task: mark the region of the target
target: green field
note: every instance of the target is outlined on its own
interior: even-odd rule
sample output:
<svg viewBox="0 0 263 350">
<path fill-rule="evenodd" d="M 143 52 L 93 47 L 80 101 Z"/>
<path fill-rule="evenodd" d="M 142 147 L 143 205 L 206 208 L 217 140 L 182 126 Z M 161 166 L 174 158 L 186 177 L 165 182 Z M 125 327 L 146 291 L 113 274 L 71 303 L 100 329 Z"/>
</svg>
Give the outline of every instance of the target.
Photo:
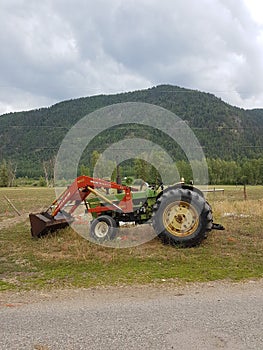
<svg viewBox="0 0 263 350">
<path fill-rule="evenodd" d="M 217 280 L 221 279 L 236 280 L 259 278 L 263 277 L 263 187 L 247 187 L 247 200 L 244 200 L 243 187 L 223 186 L 225 192 L 208 193 L 208 199 L 213 208 L 215 221 L 221 223 L 226 227 L 226 231 L 212 231 L 208 237 L 199 247 L 187 249 L 174 248 L 169 246 L 163 246 L 157 238 L 137 247 L 122 249 L 106 248 L 92 243 L 84 239 L 69 228 L 38 240 L 31 239 L 29 220 L 19 223 L 20 219 L 5 199 L 4 194 L 12 201 L 23 216 L 30 212 L 36 212 L 48 206 L 54 200 L 54 190 L 46 188 L 20 188 L 0 189 L 0 290 L 21 290 L 45 288 L 84 287 L 103 285 L 144 284 L 150 283 L 159 284 Z"/>
</svg>

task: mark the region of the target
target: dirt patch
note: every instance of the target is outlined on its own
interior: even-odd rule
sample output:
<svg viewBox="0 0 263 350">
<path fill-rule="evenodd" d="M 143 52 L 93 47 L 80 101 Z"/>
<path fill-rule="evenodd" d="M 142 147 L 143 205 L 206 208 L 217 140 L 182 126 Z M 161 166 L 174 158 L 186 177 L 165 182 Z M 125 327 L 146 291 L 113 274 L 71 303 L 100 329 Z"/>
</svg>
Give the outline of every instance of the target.
<svg viewBox="0 0 263 350">
<path fill-rule="evenodd" d="M 6 219 L 1 222 L 0 223 L 0 230 L 2 229 L 9 228 L 17 224 L 24 222 L 28 219 L 29 213 L 24 213 L 20 216 L 17 216 L 12 218 Z"/>
</svg>

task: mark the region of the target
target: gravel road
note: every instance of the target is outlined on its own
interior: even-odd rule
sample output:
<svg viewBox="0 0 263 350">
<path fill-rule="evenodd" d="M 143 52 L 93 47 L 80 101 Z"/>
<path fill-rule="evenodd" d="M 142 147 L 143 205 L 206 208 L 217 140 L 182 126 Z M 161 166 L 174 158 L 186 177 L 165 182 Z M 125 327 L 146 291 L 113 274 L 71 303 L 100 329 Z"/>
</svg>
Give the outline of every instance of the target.
<svg viewBox="0 0 263 350">
<path fill-rule="evenodd" d="M 204 350 L 223 349 L 240 350 L 257 349 L 263 349 L 263 280 L 240 283 L 217 282 L 202 284 L 189 284 L 182 286 L 163 285 L 158 287 L 150 286 L 142 286 L 110 288 L 97 288 L 85 290 L 67 290 L 47 292 L 1 293 L 0 298 L 0 350 L 28 350 L 32 349 L 41 350 L 74 350 L 82 349 L 89 350 L 142 349 L 147 350 L 178 349 L 183 350 L 200 349 Z"/>
</svg>

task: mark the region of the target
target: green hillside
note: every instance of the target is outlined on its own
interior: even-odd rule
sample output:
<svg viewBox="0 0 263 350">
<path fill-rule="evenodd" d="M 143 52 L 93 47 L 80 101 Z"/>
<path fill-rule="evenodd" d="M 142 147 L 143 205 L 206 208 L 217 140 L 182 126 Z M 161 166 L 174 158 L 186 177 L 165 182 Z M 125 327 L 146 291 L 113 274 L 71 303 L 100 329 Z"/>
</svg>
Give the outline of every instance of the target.
<svg viewBox="0 0 263 350">
<path fill-rule="evenodd" d="M 263 109 L 246 110 L 231 106 L 215 96 L 210 94 L 169 85 L 161 85 L 149 89 L 113 95 L 102 95 L 76 99 L 62 102 L 47 108 L 23 112 L 11 113 L 0 116 L 0 163 L 3 159 L 10 160 L 17 165 L 17 176 L 37 177 L 43 174 L 42 162 L 52 159 L 56 153 L 67 131 L 79 120 L 88 113 L 105 106 L 123 102 L 144 102 L 154 104 L 170 110 L 186 121 L 198 138 L 206 156 L 210 158 L 220 158 L 226 160 L 238 160 L 246 158 L 258 158 L 262 156 L 263 144 Z M 154 131 L 154 137 L 151 130 L 142 131 L 139 127 L 135 126 L 127 131 L 137 136 L 142 135 L 146 138 L 158 139 L 161 145 L 167 148 L 173 157 L 179 160 L 184 157 L 176 147 L 169 150 L 170 142 L 164 135 Z M 114 130 L 104 134 L 92 143 L 91 150 L 100 150 L 123 137 L 123 130 Z M 83 158 L 83 162 L 90 163 L 89 152 Z"/>
</svg>

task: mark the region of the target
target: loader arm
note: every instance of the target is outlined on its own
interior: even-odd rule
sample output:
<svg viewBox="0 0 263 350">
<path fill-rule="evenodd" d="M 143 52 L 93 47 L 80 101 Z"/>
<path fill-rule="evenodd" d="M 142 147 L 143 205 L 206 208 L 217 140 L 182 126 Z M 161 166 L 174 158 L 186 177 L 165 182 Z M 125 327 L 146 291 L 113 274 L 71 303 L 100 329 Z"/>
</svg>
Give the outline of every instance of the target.
<svg viewBox="0 0 263 350">
<path fill-rule="evenodd" d="M 121 185 L 114 182 L 110 182 L 102 179 L 85 176 L 80 176 L 74 180 L 74 181 L 61 195 L 55 202 L 55 207 L 54 207 L 51 215 L 54 217 L 69 203 L 75 202 L 70 211 L 71 215 L 81 202 L 82 202 L 92 193 L 96 195 L 109 204 L 109 206 L 105 206 L 105 205 L 97 207 L 98 208 L 89 209 L 89 212 L 98 212 L 108 210 L 114 210 L 118 209 L 124 212 L 129 212 L 133 211 L 133 207 L 132 200 L 131 191 L 130 187 Z M 124 195 L 118 206 L 109 200 L 104 196 L 95 190 L 99 188 L 114 189 L 124 191 Z"/>
<path fill-rule="evenodd" d="M 100 213 L 111 210 L 118 210 L 125 213 L 132 212 L 133 208 L 131 189 L 130 187 L 121 185 L 114 182 L 110 182 L 102 179 L 85 176 L 80 176 L 73 181 L 73 182 L 51 205 L 46 211 L 36 214 L 29 214 L 31 225 L 31 232 L 33 237 L 39 237 L 49 232 L 68 226 L 74 219 L 72 215 L 76 209 L 91 193 L 99 198 L 102 203 L 94 208 L 87 208 L 89 213 Z M 112 201 L 96 190 L 100 188 L 109 189 L 115 189 L 123 192 L 123 196 L 121 200 Z M 65 212 L 66 207 L 70 207 L 69 211 Z"/>
</svg>

